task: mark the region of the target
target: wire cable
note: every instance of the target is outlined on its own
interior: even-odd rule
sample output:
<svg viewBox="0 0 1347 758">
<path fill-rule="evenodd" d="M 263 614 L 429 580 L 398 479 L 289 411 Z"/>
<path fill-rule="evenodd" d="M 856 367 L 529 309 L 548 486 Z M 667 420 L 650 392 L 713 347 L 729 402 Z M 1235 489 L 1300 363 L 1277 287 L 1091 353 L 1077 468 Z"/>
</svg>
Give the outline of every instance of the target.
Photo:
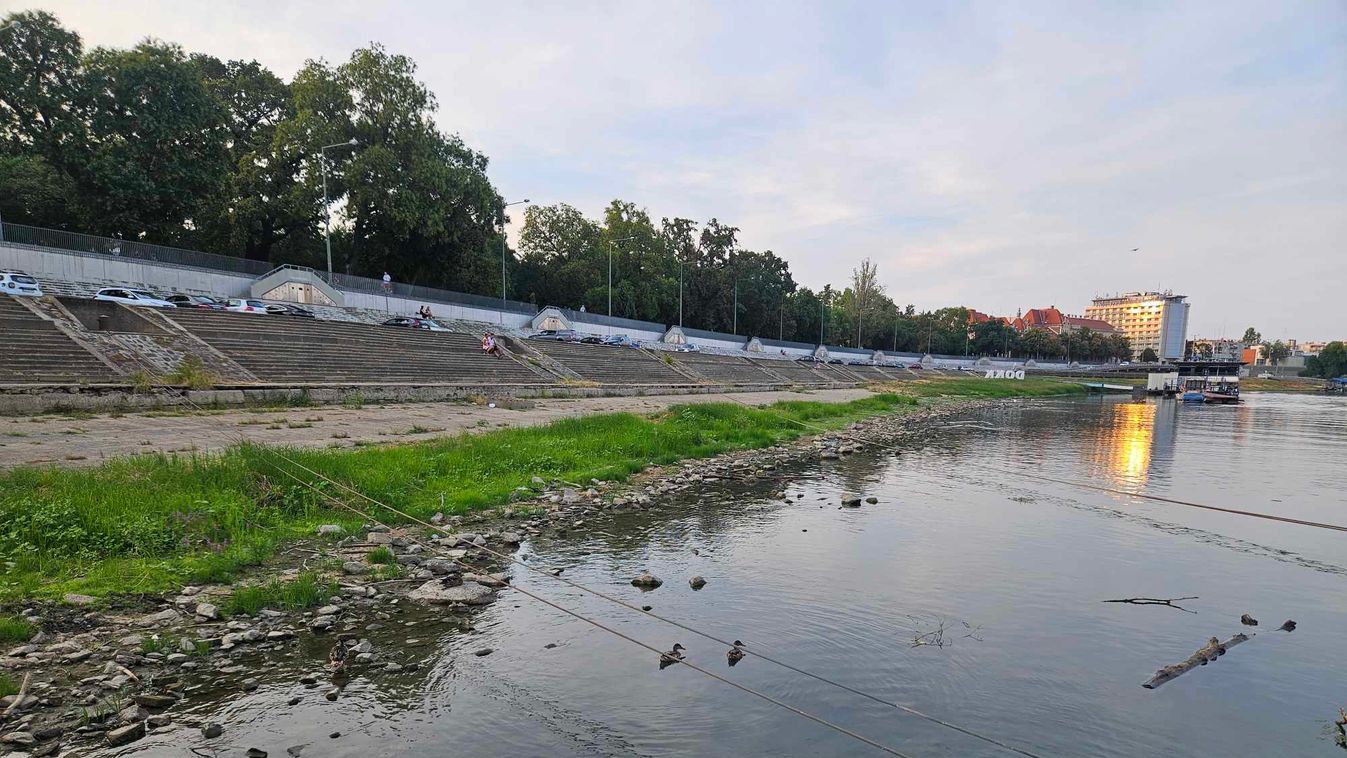
<svg viewBox="0 0 1347 758">
<path fill-rule="evenodd" d="M 1136 498 L 1268 520 L 1343 532 L 1347 532 L 1347 526 L 1329 523 L 1306 520 L 1266 513 L 1216 506 L 1115 488 L 1010 469 L 1004 469 L 974 462 L 972 466 L 1002 474 L 1040 480 Z M 819 433 L 832 434 L 865 444 L 898 451 L 897 445 L 848 434 L 844 431 L 832 430 L 778 414 L 782 419 Z M 734 399 L 745 407 L 771 412 L 767 407 L 751 406 Z"/>
<path fill-rule="evenodd" d="M 774 657 L 756 651 L 745 645 L 744 652 L 807 677 L 958 732 L 1009 751 L 1032 758 L 1043 758 L 1038 754 L 1019 748 L 902 704 L 888 700 L 806 670 Z M 560 576 L 556 576 L 507 554 L 481 546 L 473 547 L 500 559 L 560 582 L 574 588 L 715 642 L 728 646 L 733 643 L 678 621 L 642 609 L 615 597 Z M 371 497 L 356 489 L 289 458 L 277 451 L 264 448 L 308 473 L 411 522 L 441 533 L 452 536 L 444 527 L 426 521 Z"/>
<path fill-rule="evenodd" d="M 683 659 L 675 661 L 708 677 L 796 714 L 890 755 L 905 758 L 913 757 L 833 722 L 730 679 Z M 510 585 L 513 590 L 631 643 L 662 656 L 664 651 L 597 621 L 515 585 Z M 390 528 L 377 518 L 339 499 L 281 467 L 276 467 L 279 471 L 317 494 L 373 523 Z M 449 560 L 468 570 L 477 570 L 472 565 L 457 559 L 450 558 Z M 297 462 L 289 461 L 303 469 L 310 470 Z M 285 456 L 277 452 L 278 457 L 288 460 Z"/>
</svg>

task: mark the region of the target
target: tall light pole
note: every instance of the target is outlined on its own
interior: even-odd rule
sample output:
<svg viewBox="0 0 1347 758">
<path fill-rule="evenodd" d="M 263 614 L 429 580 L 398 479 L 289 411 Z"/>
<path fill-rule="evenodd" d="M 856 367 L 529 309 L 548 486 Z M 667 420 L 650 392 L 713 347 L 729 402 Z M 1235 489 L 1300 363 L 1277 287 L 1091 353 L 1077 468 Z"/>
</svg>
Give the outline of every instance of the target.
<svg viewBox="0 0 1347 758">
<path fill-rule="evenodd" d="M 738 281 L 736 278 L 733 285 L 733 317 L 732 321 L 733 325 L 732 330 L 732 334 L 737 335 L 737 287 Z"/>
<path fill-rule="evenodd" d="M 333 271 L 333 267 L 330 240 L 330 206 L 327 189 L 326 150 L 341 147 L 353 147 L 359 144 L 357 138 L 351 138 L 349 141 L 322 146 L 320 150 L 320 164 L 322 176 L 322 184 L 325 214 L 324 219 L 327 268 L 330 281 Z"/>
<path fill-rule="evenodd" d="M 613 250 L 616 243 L 632 240 L 636 238 L 636 235 L 630 235 L 625 237 L 609 241 L 608 248 L 608 316 L 612 317 L 612 272 Z"/>
<path fill-rule="evenodd" d="M 683 279 L 684 263 L 682 257 L 679 255 L 679 284 L 678 307 L 678 324 L 681 331 L 683 326 Z"/>
<path fill-rule="evenodd" d="M 506 309 L 506 285 L 507 281 L 506 270 L 506 245 L 505 216 L 504 209 L 516 205 L 528 203 L 530 200 L 526 198 L 520 201 L 509 202 L 502 204 L 501 254 L 502 274 L 502 304 L 500 321 L 503 325 L 503 316 Z"/>
</svg>

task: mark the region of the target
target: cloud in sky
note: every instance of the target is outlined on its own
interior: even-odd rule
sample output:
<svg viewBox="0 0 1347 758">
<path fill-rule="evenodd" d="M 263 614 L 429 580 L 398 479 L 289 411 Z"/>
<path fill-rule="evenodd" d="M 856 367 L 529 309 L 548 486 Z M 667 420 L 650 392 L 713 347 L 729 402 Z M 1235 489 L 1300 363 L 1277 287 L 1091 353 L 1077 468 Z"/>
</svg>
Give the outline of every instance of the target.
<svg viewBox="0 0 1347 758">
<path fill-rule="evenodd" d="M 287 78 L 308 58 L 345 59 L 353 48 L 376 40 L 415 59 L 440 104 L 439 122 L 491 157 L 491 176 L 507 198 L 570 203 L 593 215 L 615 196 L 646 206 L 654 216 L 716 217 L 739 228 L 745 246 L 778 252 L 807 286 L 840 281 L 864 256 L 875 259 L 891 296 L 922 308 L 962 303 L 994 314 L 1050 304 L 1078 313 L 1095 293 L 1162 287 L 1186 293 L 1193 304 L 1190 334 L 1238 336 L 1251 323 L 1270 337 L 1345 337 L 1340 304 L 1347 277 L 1347 7 L 1340 2 L 1112 3 L 714 3 L 216 2 L 33 0 L 82 34 L 88 44 L 127 46 L 148 35 L 227 58 L 255 58 Z"/>
</svg>

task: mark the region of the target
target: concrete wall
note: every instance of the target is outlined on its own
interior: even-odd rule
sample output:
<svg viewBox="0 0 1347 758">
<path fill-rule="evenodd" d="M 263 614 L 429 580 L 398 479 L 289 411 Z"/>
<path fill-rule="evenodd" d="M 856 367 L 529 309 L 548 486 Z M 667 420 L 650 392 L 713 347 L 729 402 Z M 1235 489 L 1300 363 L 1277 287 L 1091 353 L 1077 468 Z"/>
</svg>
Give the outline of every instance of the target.
<svg viewBox="0 0 1347 758">
<path fill-rule="evenodd" d="M 193 294 L 213 294 L 225 297 L 248 297 L 253 277 L 181 266 L 100 255 L 25 246 L 5 242 L 0 244 L 0 268 L 10 268 L 23 270 L 39 279 L 95 283 L 114 282 L 170 292 Z"/>
</svg>

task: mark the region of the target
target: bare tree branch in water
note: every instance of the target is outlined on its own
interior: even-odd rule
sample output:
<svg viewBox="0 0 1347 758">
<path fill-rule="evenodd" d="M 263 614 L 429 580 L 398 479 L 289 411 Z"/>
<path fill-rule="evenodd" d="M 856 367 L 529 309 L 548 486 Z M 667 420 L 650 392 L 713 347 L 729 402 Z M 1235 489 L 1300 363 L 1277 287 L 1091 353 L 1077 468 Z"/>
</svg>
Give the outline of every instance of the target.
<svg viewBox="0 0 1347 758">
<path fill-rule="evenodd" d="M 1199 599 L 1198 596 L 1186 596 L 1188 597 L 1166 598 L 1155 598 L 1141 597 L 1103 600 L 1104 603 L 1122 603 L 1142 605 L 1161 605 L 1174 608 L 1186 612 L 1195 614 L 1198 613 L 1176 604 L 1180 601 L 1192 600 Z"/>
<path fill-rule="evenodd" d="M 1204 666 L 1225 654 L 1228 649 L 1250 639 L 1253 635 L 1239 633 L 1222 643 L 1215 637 L 1210 638 L 1207 644 L 1201 648 L 1183 662 L 1161 668 L 1147 681 L 1142 686 L 1148 689 L 1154 689 L 1171 680 L 1200 666 Z"/>
<path fill-rule="evenodd" d="M 913 637 L 909 647 L 932 646 L 942 648 L 953 645 L 955 632 L 943 617 L 937 620 L 935 628 L 929 631 L 922 631 L 920 627 L 912 629 Z M 960 637 L 982 642 L 982 625 L 975 626 L 966 621 L 961 620 L 960 623 L 967 632 Z M 919 622 L 918 618 L 910 615 L 907 617 L 915 622 Z"/>
</svg>

